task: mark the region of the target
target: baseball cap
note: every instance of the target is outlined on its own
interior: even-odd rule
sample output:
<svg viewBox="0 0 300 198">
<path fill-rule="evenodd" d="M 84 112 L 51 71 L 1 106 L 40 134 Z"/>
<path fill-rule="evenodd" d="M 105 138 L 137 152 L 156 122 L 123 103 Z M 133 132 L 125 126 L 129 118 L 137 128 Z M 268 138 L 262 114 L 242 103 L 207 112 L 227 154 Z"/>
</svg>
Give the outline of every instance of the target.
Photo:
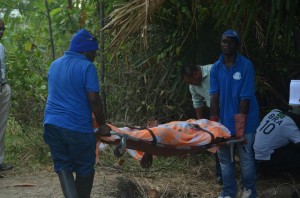
<svg viewBox="0 0 300 198">
<path fill-rule="evenodd" d="M 70 46 L 69 49 L 70 51 L 79 52 L 85 52 L 94 51 L 98 50 L 98 44 L 97 39 L 93 36 L 85 29 L 81 29 L 75 34 L 71 40 Z"/>
<path fill-rule="evenodd" d="M 233 30 L 229 30 L 225 31 L 222 35 L 223 36 L 232 37 L 236 39 L 237 39 L 237 40 L 240 44 L 240 36 L 237 31 Z"/>
</svg>

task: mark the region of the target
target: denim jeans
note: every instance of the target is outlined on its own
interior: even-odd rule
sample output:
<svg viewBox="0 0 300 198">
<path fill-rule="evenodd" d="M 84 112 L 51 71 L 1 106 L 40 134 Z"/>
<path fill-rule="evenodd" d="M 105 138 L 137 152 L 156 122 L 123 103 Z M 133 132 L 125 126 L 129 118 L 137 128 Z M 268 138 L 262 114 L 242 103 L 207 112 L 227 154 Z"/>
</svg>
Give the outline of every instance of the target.
<svg viewBox="0 0 300 198">
<path fill-rule="evenodd" d="M 222 177 L 222 173 L 219 159 L 217 152 L 216 154 L 215 152 L 214 156 L 215 156 L 216 170 L 216 177 Z"/>
<path fill-rule="evenodd" d="M 239 155 L 240 161 L 241 173 L 242 173 L 241 177 L 244 188 L 252 190 L 251 198 L 256 198 L 257 195 L 255 183 L 256 179 L 255 164 L 253 145 L 255 137 L 255 133 L 248 134 L 244 134 L 247 140 L 247 144 L 240 143 L 236 144 Z M 221 194 L 223 197 L 227 196 L 236 197 L 238 189 L 237 185 L 235 163 L 231 162 L 230 146 L 228 145 L 219 147 L 218 154 L 221 166 L 223 182 L 223 186 Z"/>
<path fill-rule="evenodd" d="M 52 159 L 54 164 L 54 169 L 57 173 L 62 170 L 67 170 L 75 173 L 81 176 L 88 176 L 94 173 L 94 169 L 95 159 L 96 139 L 94 133 L 83 133 L 72 131 L 59 127 L 53 125 L 45 124 L 44 129 L 43 137 L 46 143 L 49 145 Z"/>
</svg>

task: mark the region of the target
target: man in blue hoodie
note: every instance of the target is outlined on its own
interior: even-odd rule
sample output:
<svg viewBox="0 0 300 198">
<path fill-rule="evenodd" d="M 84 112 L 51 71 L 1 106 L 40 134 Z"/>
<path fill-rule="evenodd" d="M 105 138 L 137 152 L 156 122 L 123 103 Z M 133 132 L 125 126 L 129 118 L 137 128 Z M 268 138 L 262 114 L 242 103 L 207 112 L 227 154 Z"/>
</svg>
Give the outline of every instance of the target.
<svg viewBox="0 0 300 198">
<path fill-rule="evenodd" d="M 73 37 L 68 51 L 61 57 L 52 62 L 48 74 L 48 96 L 46 104 L 44 119 L 44 131 L 43 135 L 45 142 L 49 145 L 52 159 L 54 164 L 54 169 L 58 174 L 63 192 L 65 197 L 70 198 L 89 198 L 91 193 L 94 177 L 94 172 L 96 141 L 92 119 L 92 113 L 94 114 L 99 127 L 99 131 L 100 135 L 109 135 L 111 128 L 106 124 L 101 99 L 99 94 L 100 90 L 99 82 L 96 69 L 93 63 L 96 56 L 96 50 L 98 50 L 98 44 L 96 39 L 85 29 L 81 29 Z M 74 182 L 73 171 L 77 175 Z"/>
</svg>

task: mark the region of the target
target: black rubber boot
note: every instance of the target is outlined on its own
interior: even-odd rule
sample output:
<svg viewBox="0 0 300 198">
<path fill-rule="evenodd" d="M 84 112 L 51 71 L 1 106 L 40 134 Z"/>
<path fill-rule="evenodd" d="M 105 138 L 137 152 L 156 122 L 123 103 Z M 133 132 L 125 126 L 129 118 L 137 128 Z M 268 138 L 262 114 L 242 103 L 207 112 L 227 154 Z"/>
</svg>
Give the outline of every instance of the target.
<svg viewBox="0 0 300 198">
<path fill-rule="evenodd" d="M 75 184 L 74 179 L 72 172 L 65 170 L 61 170 L 63 171 L 59 171 L 58 174 L 62 190 L 65 197 L 66 198 L 79 198 Z"/>
<path fill-rule="evenodd" d="M 80 198 L 90 198 L 91 191 L 93 186 L 94 176 L 94 172 L 89 176 L 84 176 L 86 177 L 76 175 L 76 178 L 75 182 L 79 197 Z"/>
</svg>

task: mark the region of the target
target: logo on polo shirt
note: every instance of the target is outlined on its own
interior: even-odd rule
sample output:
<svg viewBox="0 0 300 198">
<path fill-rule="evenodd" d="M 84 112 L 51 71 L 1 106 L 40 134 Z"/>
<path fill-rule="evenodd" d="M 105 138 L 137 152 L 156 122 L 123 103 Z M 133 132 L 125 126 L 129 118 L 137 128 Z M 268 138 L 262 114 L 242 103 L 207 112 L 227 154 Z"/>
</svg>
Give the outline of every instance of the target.
<svg viewBox="0 0 300 198">
<path fill-rule="evenodd" d="M 233 79 L 238 80 L 242 79 L 241 78 L 241 73 L 239 72 L 235 72 L 233 75 Z"/>
</svg>

